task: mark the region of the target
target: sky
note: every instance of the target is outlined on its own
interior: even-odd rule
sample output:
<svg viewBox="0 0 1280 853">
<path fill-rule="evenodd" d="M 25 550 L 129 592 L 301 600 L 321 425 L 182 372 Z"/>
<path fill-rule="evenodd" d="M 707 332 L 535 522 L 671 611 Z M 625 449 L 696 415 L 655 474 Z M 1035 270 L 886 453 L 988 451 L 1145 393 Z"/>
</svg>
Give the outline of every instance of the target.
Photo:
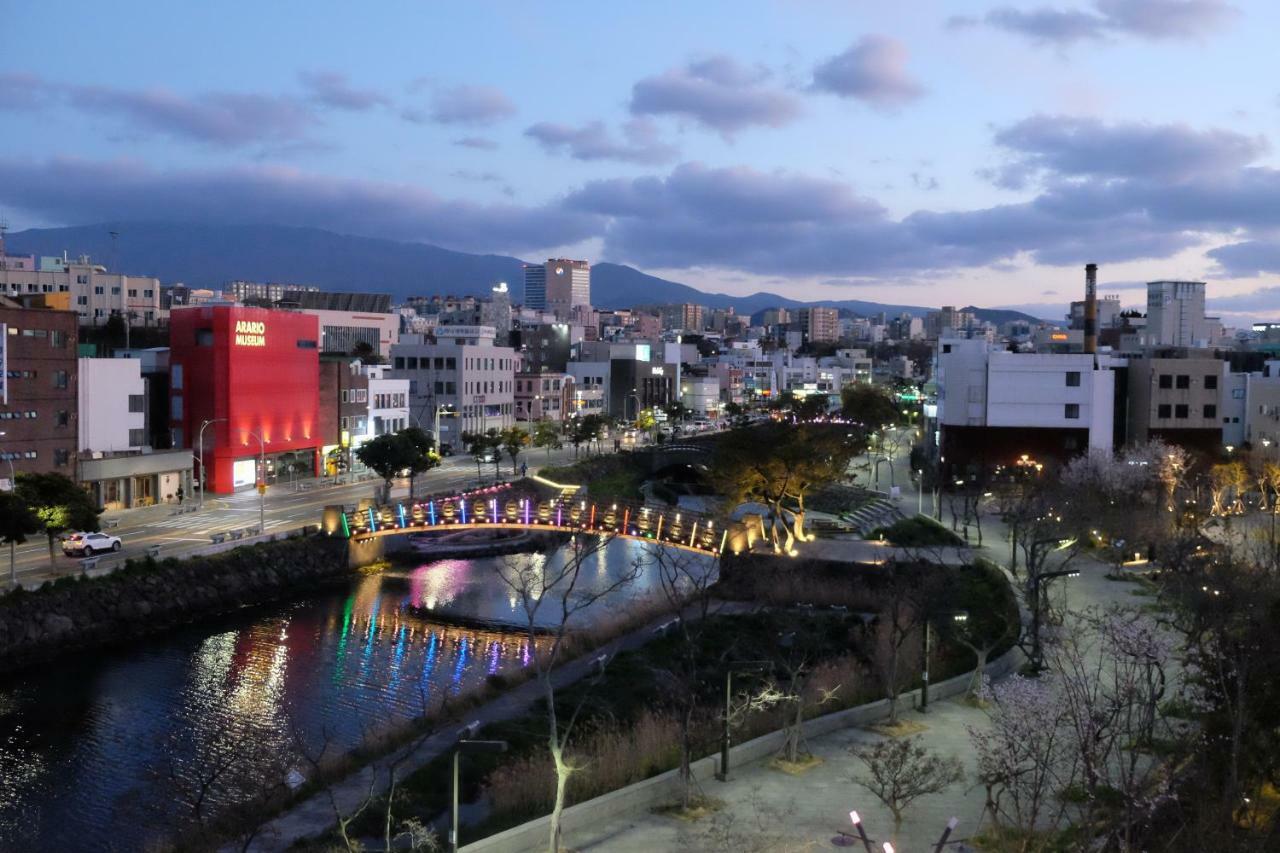
<svg viewBox="0 0 1280 853">
<path fill-rule="evenodd" d="M 11 229 L 132 220 L 302 225 L 532 259 L 563 255 L 623 263 L 706 290 L 738 294 L 767 290 L 798 299 L 864 299 L 907 304 L 1013 306 L 1054 318 L 1083 293 L 1083 263 L 1098 262 L 1100 291 L 1140 307 L 1148 279 L 1208 280 L 1210 308 L 1229 324 L 1280 317 L 1280 167 L 1273 144 L 1280 115 L 1280 76 L 1272 72 L 1280 5 L 1272 0 L 917 0 L 754 0 L 634 3 L 263 0 L 204 3 L 45 0 L 0 6 L 0 215 Z"/>
</svg>

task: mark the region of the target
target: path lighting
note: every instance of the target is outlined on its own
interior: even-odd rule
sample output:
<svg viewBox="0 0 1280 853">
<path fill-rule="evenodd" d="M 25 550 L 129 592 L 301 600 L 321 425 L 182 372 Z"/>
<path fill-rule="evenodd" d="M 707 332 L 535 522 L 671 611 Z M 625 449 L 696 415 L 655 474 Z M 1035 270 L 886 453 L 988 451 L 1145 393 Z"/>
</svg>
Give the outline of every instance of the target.
<svg viewBox="0 0 1280 853">
<path fill-rule="evenodd" d="M 732 677 L 735 670 L 744 673 L 757 673 L 771 666 L 771 662 L 758 660 L 732 663 L 727 666 L 725 684 L 725 704 L 722 733 L 720 771 L 715 778 L 722 782 L 728 782 L 729 758 L 731 742 L 732 694 Z"/>
<path fill-rule="evenodd" d="M 1042 604 L 1042 585 L 1049 581 L 1059 578 L 1070 578 L 1079 577 L 1080 573 L 1078 570 L 1063 570 L 1041 574 L 1032 579 L 1032 663 L 1033 669 L 1038 671 L 1041 667 L 1042 661 L 1040 635 L 1040 628 Z"/>
<path fill-rule="evenodd" d="M 936 853 L 942 853 L 944 847 L 948 842 L 948 838 L 958 825 L 958 818 L 953 816 L 948 821 L 941 836 L 934 849 Z"/>
<path fill-rule="evenodd" d="M 859 815 L 856 810 L 851 810 L 849 814 L 852 823 L 867 853 L 873 853 L 870 839 L 867 837 L 866 832 Z"/>
<path fill-rule="evenodd" d="M 928 705 L 929 669 L 931 642 L 931 626 L 933 618 L 950 618 L 954 623 L 959 624 L 966 622 L 969 615 L 967 611 L 950 611 L 927 615 L 924 621 L 924 637 L 922 683 L 920 697 L 920 712 L 926 712 Z"/>
<path fill-rule="evenodd" d="M 459 813 L 459 780 L 460 758 L 463 753 L 496 753 L 507 752 L 509 742 L 500 740 L 482 740 L 460 739 L 455 746 L 452 759 L 451 798 L 449 842 L 450 853 L 457 853 L 459 846 L 458 835 Z M 478 725 L 473 723 L 469 730 L 474 730 Z"/>
</svg>

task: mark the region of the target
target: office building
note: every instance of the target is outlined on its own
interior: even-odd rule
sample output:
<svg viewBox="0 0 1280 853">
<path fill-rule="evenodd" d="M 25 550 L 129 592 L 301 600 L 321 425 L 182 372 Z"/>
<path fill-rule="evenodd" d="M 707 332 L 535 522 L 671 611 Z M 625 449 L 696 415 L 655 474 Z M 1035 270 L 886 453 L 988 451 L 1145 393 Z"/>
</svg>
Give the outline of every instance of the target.
<svg viewBox="0 0 1280 853">
<path fill-rule="evenodd" d="M 525 282 L 524 305 L 530 309 L 553 312 L 557 319 L 567 321 L 573 319 L 575 308 L 589 308 L 591 304 L 590 283 L 590 265 L 586 260 L 550 259 L 543 265 L 528 265 L 524 267 Z"/>
<path fill-rule="evenodd" d="M 391 346 L 399 336 L 400 316 L 392 312 L 390 294 L 325 292 L 306 290 L 286 290 L 277 304 L 282 307 L 314 316 L 319 320 L 321 333 L 321 352 L 349 355 L 356 353 L 358 348 L 367 350 L 384 358 L 389 356 Z"/>
<path fill-rule="evenodd" d="M 663 306 L 659 309 L 663 331 L 685 331 L 697 333 L 703 331 L 704 319 L 704 310 L 701 305 L 685 303 Z"/>
<path fill-rule="evenodd" d="M 78 441 L 77 316 L 75 312 L 23 306 L 17 301 L 0 296 L 0 475 L 4 489 L 12 488 L 12 474 L 27 472 L 57 472 L 75 478 Z"/>
</svg>

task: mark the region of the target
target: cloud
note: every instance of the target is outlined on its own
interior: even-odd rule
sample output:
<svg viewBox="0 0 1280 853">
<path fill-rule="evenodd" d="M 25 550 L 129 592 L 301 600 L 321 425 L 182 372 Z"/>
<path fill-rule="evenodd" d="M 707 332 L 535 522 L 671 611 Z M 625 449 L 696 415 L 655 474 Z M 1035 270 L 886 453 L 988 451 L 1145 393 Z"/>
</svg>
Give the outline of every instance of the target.
<svg viewBox="0 0 1280 853">
<path fill-rule="evenodd" d="M 0 72 L 0 110 L 17 111 L 36 111 L 53 95 L 53 87 L 37 75 L 27 72 Z"/>
<path fill-rule="evenodd" d="M 1044 7 L 1028 10 L 1005 6 L 994 8 L 981 17 L 959 16 L 950 19 L 947 24 L 952 30 L 984 25 L 1026 37 L 1036 42 L 1064 47 L 1083 41 L 1094 41 L 1116 36 L 1129 35 L 1149 39 L 1196 39 L 1222 27 L 1237 15 L 1238 11 L 1223 0 L 1096 0 L 1091 10 Z"/>
<path fill-rule="evenodd" d="M 493 87 L 474 85 L 461 85 L 447 88 L 439 88 L 431 95 L 429 108 L 425 110 L 407 109 L 402 114 L 404 118 L 415 123 L 433 122 L 440 124 L 453 124 L 479 126 L 491 125 L 515 114 L 516 106 L 501 90 Z"/>
<path fill-rule="evenodd" d="M 326 107 L 357 112 L 366 111 L 374 107 L 387 105 L 390 101 L 386 96 L 373 90 L 361 90 L 350 87 L 346 74 L 330 71 L 304 71 L 299 74 L 299 79 L 303 86 L 308 89 L 313 100 Z"/>
<path fill-rule="evenodd" d="M 525 135 L 535 140 L 549 153 L 566 153 L 573 158 L 584 161 L 613 160 L 642 164 L 658 164 L 674 160 L 679 152 L 675 147 L 661 142 L 652 123 L 644 119 L 634 119 L 624 124 L 623 131 L 626 141 L 614 139 L 601 121 L 593 121 L 579 127 L 549 122 L 540 122 L 526 129 Z"/>
<path fill-rule="evenodd" d="M 442 198 L 419 186 L 336 178 L 283 167 L 257 166 L 163 171 L 133 160 L 93 161 L 59 157 L 41 163 L 0 158 L 0 202 L 46 221 L 81 222 L 120 220 L 231 223 L 255 222 L 324 228 L 350 234 L 432 242 L 464 250 L 521 251 L 570 244 L 599 233 L 602 223 L 590 213 L 568 210 L 556 203 L 533 207 L 505 204 L 486 205 Z"/>
<path fill-rule="evenodd" d="M 1252 277 L 1258 275 L 1280 273 L 1280 242 L 1265 240 L 1249 240 L 1225 245 L 1211 250 L 1206 253 L 1217 264 L 1219 273 L 1230 278 Z M 1280 311 L 1280 302 L 1272 303 L 1276 309 Z"/>
<path fill-rule="evenodd" d="M 908 74 L 906 67 L 908 51 L 900 41 L 883 36 L 869 34 L 843 52 L 819 64 L 813 71 L 813 89 L 863 101 L 877 107 L 888 108 L 901 106 L 922 96 L 925 89 Z"/>
<path fill-rule="evenodd" d="M 1218 297 L 1207 300 L 1207 307 L 1211 310 L 1231 313 L 1242 312 L 1264 312 L 1274 314 L 1280 312 L 1280 286 L 1266 286 L 1244 293 Z"/>
<path fill-rule="evenodd" d="M 1049 173 L 1065 177 L 1138 178 L 1178 181 L 1197 176 L 1220 174 L 1237 169 L 1259 158 L 1269 150 L 1265 139 L 1222 130 L 1197 131 L 1183 124 L 1156 125 L 1136 122 L 1105 123 L 1095 118 L 1036 115 L 996 132 L 995 142 L 1013 154 L 1013 161 L 1000 169 L 994 178 L 999 185 L 1020 188 L 1032 177 Z"/>
<path fill-rule="evenodd" d="M 470 136 L 459 138 L 452 140 L 452 144 L 456 146 L 470 148 L 480 150 L 496 150 L 499 146 L 496 141 L 485 137 Z"/>
<path fill-rule="evenodd" d="M 642 79 L 633 85 L 630 111 L 635 115 L 673 115 L 688 119 L 727 136 L 751 126 L 779 127 L 794 121 L 802 111 L 797 97 L 767 84 L 771 74 L 766 69 L 745 67 L 727 56 L 715 56 L 708 59 L 665 71 L 659 75 Z"/>
</svg>

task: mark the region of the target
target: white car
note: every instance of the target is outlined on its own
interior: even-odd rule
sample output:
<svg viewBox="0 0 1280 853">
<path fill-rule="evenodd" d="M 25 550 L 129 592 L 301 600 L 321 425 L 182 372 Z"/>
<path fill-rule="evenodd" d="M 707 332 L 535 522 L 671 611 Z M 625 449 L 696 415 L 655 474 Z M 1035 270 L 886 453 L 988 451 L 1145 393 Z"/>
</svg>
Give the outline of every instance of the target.
<svg viewBox="0 0 1280 853">
<path fill-rule="evenodd" d="M 97 532 L 77 532 L 65 536 L 62 540 L 62 548 L 66 556 L 82 556 L 86 557 L 108 551 L 119 551 L 122 547 L 122 542 L 119 537 Z"/>
</svg>

